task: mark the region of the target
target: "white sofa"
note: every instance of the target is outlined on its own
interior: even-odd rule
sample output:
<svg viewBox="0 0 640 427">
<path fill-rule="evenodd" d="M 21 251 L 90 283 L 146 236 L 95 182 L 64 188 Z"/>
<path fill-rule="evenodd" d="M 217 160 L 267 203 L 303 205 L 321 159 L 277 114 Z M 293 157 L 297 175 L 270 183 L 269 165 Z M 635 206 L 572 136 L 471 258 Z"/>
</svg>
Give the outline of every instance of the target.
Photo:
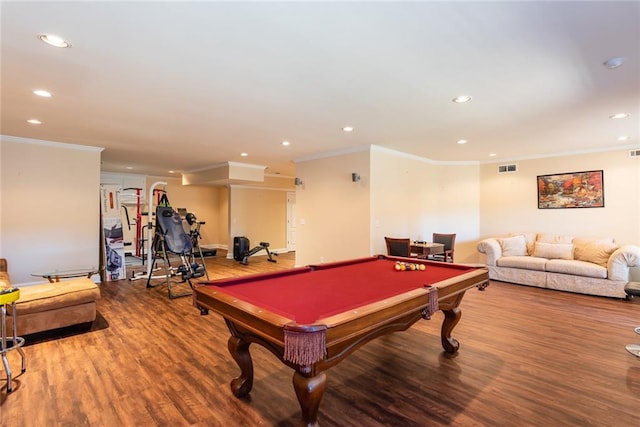
<svg viewBox="0 0 640 427">
<path fill-rule="evenodd" d="M 578 237 L 550 234 L 522 233 L 511 233 L 507 236 L 483 239 L 477 244 L 478 251 L 486 255 L 486 262 L 490 279 L 499 281 L 592 295 L 621 298 L 625 298 L 624 286 L 630 281 L 630 267 L 640 267 L 640 247 L 632 245 L 618 246 L 612 238 L 596 238 Z"/>
</svg>

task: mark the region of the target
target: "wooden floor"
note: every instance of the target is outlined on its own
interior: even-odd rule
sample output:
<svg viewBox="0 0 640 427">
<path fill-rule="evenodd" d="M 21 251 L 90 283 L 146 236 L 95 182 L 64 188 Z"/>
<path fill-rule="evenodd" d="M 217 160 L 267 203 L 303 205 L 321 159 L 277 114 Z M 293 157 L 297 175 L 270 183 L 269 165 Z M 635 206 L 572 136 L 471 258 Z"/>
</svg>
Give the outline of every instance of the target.
<svg viewBox="0 0 640 427">
<path fill-rule="evenodd" d="M 640 342 L 632 327 L 640 325 L 640 300 L 624 301 L 493 282 L 485 291 L 469 290 L 461 304 L 463 315 L 453 334 L 462 343 L 457 357 L 444 356 L 438 335 L 442 317 L 440 312 L 431 321 L 420 321 L 407 331 L 376 339 L 328 371 L 327 389 L 320 407 L 319 423 L 326 426 L 636 426 L 640 418 L 640 360 L 624 351 L 625 343 Z M 16 376 L 13 393 L 6 395 L 6 379 L 0 379 L 0 425 L 40 426 L 293 426 L 299 423 L 300 413 L 291 382 L 293 372 L 260 347 L 252 346 L 256 377 L 250 399 L 239 400 L 230 393 L 229 382 L 239 371 L 227 350 L 228 331 L 219 315 L 201 316 L 189 298 L 168 299 L 165 286 L 148 289 L 142 280 L 101 284 L 102 299 L 98 303 L 99 317 L 88 332 L 69 328 L 56 335 L 28 337 L 26 373 Z M 212 278 L 246 274 L 293 266 L 293 254 L 278 256 L 278 264 L 268 263 L 264 257 L 252 257 L 247 267 L 220 256 L 207 261 Z M 17 351 L 8 354 L 15 373 L 20 373 Z"/>
</svg>

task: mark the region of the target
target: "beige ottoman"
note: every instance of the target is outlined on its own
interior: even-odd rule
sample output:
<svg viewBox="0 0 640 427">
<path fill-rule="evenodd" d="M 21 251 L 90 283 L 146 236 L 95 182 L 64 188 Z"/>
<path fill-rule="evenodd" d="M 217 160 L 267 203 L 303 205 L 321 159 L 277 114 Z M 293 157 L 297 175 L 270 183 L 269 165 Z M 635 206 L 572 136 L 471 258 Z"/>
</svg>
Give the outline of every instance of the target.
<svg viewBox="0 0 640 427">
<path fill-rule="evenodd" d="M 98 286 L 88 278 L 80 278 L 61 282 L 24 286 L 20 288 L 20 297 L 16 303 L 17 333 L 21 336 L 58 328 L 93 322 L 96 318 L 96 302 L 100 297 L 100 291 Z M 13 320 L 10 316 L 7 320 L 8 325 Z"/>
</svg>

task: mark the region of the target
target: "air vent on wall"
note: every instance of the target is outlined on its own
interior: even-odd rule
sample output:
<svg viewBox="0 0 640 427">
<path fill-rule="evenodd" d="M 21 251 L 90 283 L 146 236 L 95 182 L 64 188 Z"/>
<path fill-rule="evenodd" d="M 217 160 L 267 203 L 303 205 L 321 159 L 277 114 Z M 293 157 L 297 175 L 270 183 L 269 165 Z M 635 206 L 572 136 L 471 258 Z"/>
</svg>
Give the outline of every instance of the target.
<svg viewBox="0 0 640 427">
<path fill-rule="evenodd" d="M 629 152 L 629 156 L 632 157 L 640 157 L 640 149 L 636 150 L 632 150 Z"/>
<path fill-rule="evenodd" d="M 499 165 L 498 168 L 498 173 L 506 173 L 517 172 L 517 165 L 515 164 L 512 164 L 508 165 Z"/>
</svg>

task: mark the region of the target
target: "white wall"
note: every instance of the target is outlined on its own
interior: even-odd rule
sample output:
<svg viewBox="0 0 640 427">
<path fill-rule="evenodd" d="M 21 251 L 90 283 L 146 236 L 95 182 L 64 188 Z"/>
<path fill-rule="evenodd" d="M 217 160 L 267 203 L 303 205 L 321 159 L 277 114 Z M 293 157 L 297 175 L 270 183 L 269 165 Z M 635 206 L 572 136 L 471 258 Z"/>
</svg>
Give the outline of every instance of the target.
<svg viewBox="0 0 640 427">
<path fill-rule="evenodd" d="M 370 255 L 370 225 L 371 221 L 370 194 L 371 177 L 370 168 L 370 155 L 368 149 L 356 152 L 298 162 L 296 166 L 297 175 L 304 182 L 296 189 L 296 265 L 303 265 L 361 257 Z M 355 172 L 361 175 L 360 181 L 353 183 L 351 175 Z"/>
<path fill-rule="evenodd" d="M 2 155 L 3 150 L 2 149 L 2 139 L 0 136 L 0 258 L 4 257 L 3 253 L 2 234 L 2 220 L 3 214 L 2 216 L 3 208 L 2 210 L 3 205 L 2 200 L 3 200 L 2 195 L 2 178 L 3 174 L 2 172 L 3 168 Z"/>
<path fill-rule="evenodd" d="M 503 235 L 510 232 L 544 232 L 582 236 L 612 236 L 619 243 L 640 244 L 640 158 L 629 158 L 628 149 L 615 151 L 517 161 L 518 169 L 515 173 L 497 174 L 497 164 L 486 164 L 481 166 L 481 197 L 480 208 L 482 237 Z M 584 171 L 603 170 L 605 208 L 537 209 L 537 176 L 542 175 Z"/>
<path fill-rule="evenodd" d="M 372 147 L 372 187 L 371 191 L 372 207 L 371 241 L 373 253 L 386 253 L 384 236 L 399 237 L 408 237 L 415 240 L 424 240 L 431 241 L 433 233 L 456 233 L 455 262 L 470 263 L 477 262 L 476 244 L 479 234 L 479 166 L 475 164 L 453 163 L 438 163 L 417 157 L 377 147 Z"/>
<path fill-rule="evenodd" d="M 229 210 L 230 212 L 229 203 L 230 205 L 229 198 L 230 189 L 227 187 L 217 187 L 216 191 L 218 203 L 215 207 L 216 217 L 215 223 L 217 232 L 218 242 L 221 248 L 229 249 L 230 246 L 232 250 L 233 242 L 229 242 L 230 229 L 229 218 Z"/>
<path fill-rule="evenodd" d="M 479 235 L 479 166 L 474 164 L 442 164 L 375 146 L 365 151 L 297 162 L 297 175 L 304 181 L 297 191 L 297 237 L 296 264 L 300 265 L 338 260 L 386 253 L 385 236 L 430 240 L 433 232 L 457 233 L 455 262 L 478 262 L 476 246 Z M 351 172 L 359 172 L 361 180 L 355 183 L 351 182 Z"/>
<path fill-rule="evenodd" d="M 233 237 L 244 236 L 250 240 L 251 248 L 255 247 L 261 242 L 269 242 L 269 251 L 286 251 L 286 189 L 271 189 L 235 186 L 230 187 L 229 206 L 229 237 L 228 258 L 233 254 Z M 258 255 L 267 255 L 264 250 Z"/>
<path fill-rule="evenodd" d="M 1 164 L 0 193 L 1 205 L 0 228 L 0 245 L 3 257 L 7 259 L 12 282 L 18 284 L 44 280 L 31 276 L 31 273 L 74 268 L 99 267 L 99 239 L 100 235 L 99 212 L 100 148 L 56 143 L 4 136 L 0 136 Z"/>
</svg>

